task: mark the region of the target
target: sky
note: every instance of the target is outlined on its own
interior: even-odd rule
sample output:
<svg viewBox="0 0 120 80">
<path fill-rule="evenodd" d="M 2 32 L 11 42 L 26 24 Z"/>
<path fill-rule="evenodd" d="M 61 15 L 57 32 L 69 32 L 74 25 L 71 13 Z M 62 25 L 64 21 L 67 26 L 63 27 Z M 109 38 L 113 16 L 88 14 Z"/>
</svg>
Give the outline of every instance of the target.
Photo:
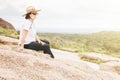
<svg viewBox="0 0 120 80">
<path fill-rule="evenodd" d="M 31 5 L 36 7 L 36 9 L 41 9 L 41 10 L 37 16 L 36 23 L 36 27 L 38 32 L 43 32 L 62 33 L 90 33 L 104 31 L 120 31 L 120 0 L 0 0 L 0 17 L 8 21 L 13 24 L 18 31 L 24 22 L 24 17 L 22 17 L 22 13 L 23 15 L 26 11 L 26 7 L 31 6 Z"/>
</svg>

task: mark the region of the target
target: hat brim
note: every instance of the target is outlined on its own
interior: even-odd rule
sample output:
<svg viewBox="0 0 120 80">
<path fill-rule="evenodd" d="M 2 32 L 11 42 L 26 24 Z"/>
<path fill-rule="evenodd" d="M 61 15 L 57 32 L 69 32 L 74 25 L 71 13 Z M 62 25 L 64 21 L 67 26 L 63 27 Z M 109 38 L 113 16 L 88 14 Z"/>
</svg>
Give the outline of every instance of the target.
<svg viewBox="0 0 120 80">
<path fill-rule="evenodd" d="M 37 15 L 39 11 L 42 11 L 40 10 L 35 10 L 35 12 Z M 23 17 L 27 15 L 29 13 L 31 12 L 29 12 L 27 13 L 26 13 L 22 15 Z"/>
</svg>

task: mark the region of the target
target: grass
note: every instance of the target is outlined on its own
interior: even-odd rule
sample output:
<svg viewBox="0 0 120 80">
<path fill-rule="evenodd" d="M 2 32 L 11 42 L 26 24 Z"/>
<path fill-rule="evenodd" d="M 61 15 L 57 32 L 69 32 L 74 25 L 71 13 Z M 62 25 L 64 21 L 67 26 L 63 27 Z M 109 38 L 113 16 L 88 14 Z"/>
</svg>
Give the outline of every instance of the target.
<svg viewBox="0 0 120 80">
<path fill-rule="evenodd" d="M 115 57 L 120 58 L 120 32 L 113 32 L 110 31 L 106 32 L 101 32 L 89 34 L 67 34 L 51 33 L 38 33 L 38 34 L 40 38 L 41 39 L 45 39 L 49 41 L 52 48 L 60 49 L 63 50 L 67 51 L 80 53 L 83 52 L 93 52 L 100 53 L 108 55 Z M 11 29 L 7 29 L 0 27 L 0 35 L 6 36 L 14 38 L 18 38 L 19 34 L 18 31 L 13 30 Z M 98 63 L 98 64 L 102 62 L 99 60 L 91 60 L 91 63 L 92 62 Z M 79 54 L 80 58 L 81 58 L 82 54 Z M 89 61 L 90 61 L 90 60 L 86 59 L 83 59 Z"/>
<path fill-rule="evenodd" d="M 98 64 L 105 63 L 99 59 L 94 59 L 82 58 L 84 57 L 80 58 L 85 61 L 86 61 Z"/>
<path fill-rule="evenodd" d="M 50 41 L 52 46 L 50 47 L 57 48 L 58 48 L 62 50 L 62 49 L 70 51 L 81 52 L 92 52 L 101 53 L 109 55 L 113 55 L 114 53 L 114 57 L 115 56 L 119 55 L 120 51 L 120 32 L 113 32 L 110 31 L 106 32 L 101 32 L 89 34 L 60 34 L 56 33 L 58 34 L 54 33 L 39 33 L 40 38 L 43 37 L 41 38 L 46 38 Z"/>
<path fill-rule="evenodd" d="M 18 31 L 16 31 L 12 29 L 7 29 L 0 27 L 0 34 L 1 36 L 5 36 L 14 38 L 18 38 Z"/>
<path fill-rule="evenodd" d="M 82 60 L 94 63 L 98 64 L 105 63 L 99 59 L 91 59 L 84 57 L 83 58 L 84 54 L 83 53 L 79 53 L 79 55 L 78 55 L 80 58 Z"/>
</svg>

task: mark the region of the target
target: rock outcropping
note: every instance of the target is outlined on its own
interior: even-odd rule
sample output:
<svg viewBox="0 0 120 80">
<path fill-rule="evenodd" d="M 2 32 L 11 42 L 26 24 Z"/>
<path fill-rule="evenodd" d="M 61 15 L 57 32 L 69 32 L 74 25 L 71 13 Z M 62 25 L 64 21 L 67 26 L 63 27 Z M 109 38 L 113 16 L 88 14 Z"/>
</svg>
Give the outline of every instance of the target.
<svg viewBox="0 0 120 80">
<path fill-rule="evenodd" d="M 0 43 L 10 45 L 10 44 L 13 45 L 17 45 L 18 44 L 18 40 L 17 39 L 9 38 L 11 37 L 0 36 Z"/>
<path fill-rule="evenodd" d="M 15 29 L 13 25 L 10 23 L 1 18 L 0 19 L 0 27 L 1 27 L 9 29 Z"/>
<path fill-rule="evenodd" d="M 101 71 L 102 70 L 112 72 L 118 73 L 120 76 L 120 62 L 111 61 L 111 62 L 104 63 L 100 64 Z"/>
<path fill-rule="evenodd" d="M 116 61 L 119 62 L 120 60 L 119 58 L 115 58 L 104 54 L 93 53 L 87 52 L 89 53 L 84 53 L 82 57 L 83 58 L 85 58 L 91 60 L 99 60 L 104 63 L 112 61 Z"/>
<path fill-rule="evenodd" d="M 22 51 L 17 51 L 14 45 L 10 45 L 6 43 L 5 45 L 0 45 L 0 80 L 120 80 L 120 76 L 119 74 L 107 71 L 105 71 L 98 69 L 92 69 L 94 68 L 90 66 L 90 63 L 80 60 L 81 61 L 76 61 L 60 59 L 51 59 L 48 55 L 42 54 L 42 53 L 31 50 L 24 49 L 26 50 Z M 53 53 L 56 54 L 58 53 Z"/>
<path fill-rule="evenodd" d="M 69 61 L 71 62 L 67 61 L 54 59 L 52 59 L 45 55 L 41 53 L 36 52 L 31 50 L 26 50 L 19 52 L 13 50 L 12 48 L 4 46 L 1 46 L 0 49 L 0 80 L 120 80 L 120 75 L 119 75 L 115 73 L 107 72 L 105 71 L 95 70 L 86 65 L 85 67 L 85 63 L 83 64 L 75 62 Z"/>
</svg>

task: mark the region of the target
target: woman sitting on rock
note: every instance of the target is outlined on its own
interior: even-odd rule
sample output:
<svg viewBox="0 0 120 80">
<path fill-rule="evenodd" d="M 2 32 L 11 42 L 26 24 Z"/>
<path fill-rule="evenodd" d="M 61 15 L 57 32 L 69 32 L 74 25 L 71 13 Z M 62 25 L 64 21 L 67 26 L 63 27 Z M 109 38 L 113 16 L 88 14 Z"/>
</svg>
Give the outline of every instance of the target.
<svg viewBox="0 0 120 80">
<path fill-rule="evenodd" d="M 37 35 L 35 29 L 34 20 L 36 19 L 36 15 L 39 13 L 37 12 L 41 10 L 36 10 L 33 6 L 29 6 L 28 8 L 27 6 L 26 12 L 27 13 L 22 16 L 24 16 L 26 20 L 20 31 L 19 45 L 19 49 L 21 49 L 21 50 L 25 48 L 28 49 L 37 50 L 35 51 L 42 50 L 43 50 L 45 54 L 49 54 L 53 59 L 54 57 L 54 56 L 51 51 L 50 48 L 49 42 L 44 40 L 40 40 Z"/>
</svg>

